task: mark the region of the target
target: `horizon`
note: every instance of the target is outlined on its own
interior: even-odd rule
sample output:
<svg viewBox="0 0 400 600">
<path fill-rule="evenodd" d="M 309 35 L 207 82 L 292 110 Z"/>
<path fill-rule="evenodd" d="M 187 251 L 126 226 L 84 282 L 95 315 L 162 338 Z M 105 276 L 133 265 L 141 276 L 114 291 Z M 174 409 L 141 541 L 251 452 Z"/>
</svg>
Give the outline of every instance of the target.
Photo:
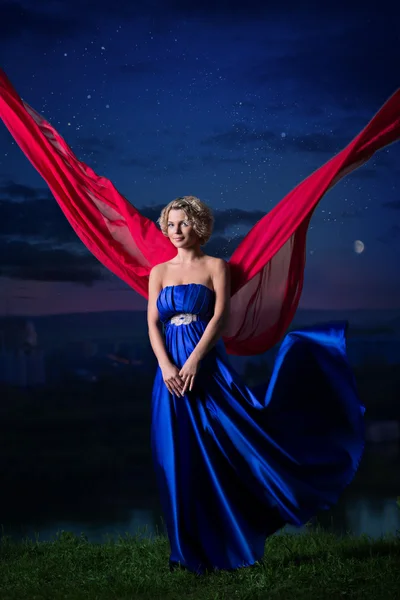
<svg viewBox="0 0 400 600">
<path fill-rule="evenodd" d="M 147 313 L 146 308 L 135 308 L 107 309 L 103 310 L 99 308 L 99 309 L 90 310 L 84 309 L 80 311 L 60 312 L 30 314 L 32 313 L 0 313 L 0 318 L 26 317 L 27 318 L 59 316 L 81 315 L 88 314 L 104 314 L 127 313 Z M 310 307 L 299 307 L 295 314 L 306 312 L 344 312 L 361 314 L 359 313 L 391 313 L 400 312 L 400 305 L 399 307 L 387 308 L 344 308 Z"/>
</svg>

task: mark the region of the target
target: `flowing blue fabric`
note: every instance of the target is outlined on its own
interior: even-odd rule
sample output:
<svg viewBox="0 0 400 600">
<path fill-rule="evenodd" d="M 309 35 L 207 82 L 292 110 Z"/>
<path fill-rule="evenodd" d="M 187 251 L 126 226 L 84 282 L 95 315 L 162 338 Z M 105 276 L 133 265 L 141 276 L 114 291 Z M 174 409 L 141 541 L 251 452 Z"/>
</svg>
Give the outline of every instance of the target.
<svg viewBox="0 0 400 600">
<path fill-rule="evenodd" d="M 363 408 L 357 393 L 353 374 L 346 358 L 345 323 L 331 323 L 289 333 L 282 343 L 268 388 L 264 385 L 252 390 L 246 386 L 230 364 L 222 340 L 204 357 L 192 391 L 181 397 L 169 393 L 158 367 L 154 384 L 152 402 L 152 451 L 163 511 L 171 548 L 170 562 L 198 573 L 215 569 L 233 569 L 254 564 L 263 558 L 266 537 L 288 523 L 301 526 L 320 510 L 330 508 L 354 476 L 363 452 L 364 440 Z M 166 348 L 173 363 L 180 368 L 198 343 L 213 313 L 215 299 L 214 292 L 206 286 L 195 283 L 165 287 L 159 294 L 157 306 L 164 328 Z M 199 320 L 176 326 L 168 321 L 177 313 L 197 314 Z"/>
</svg>

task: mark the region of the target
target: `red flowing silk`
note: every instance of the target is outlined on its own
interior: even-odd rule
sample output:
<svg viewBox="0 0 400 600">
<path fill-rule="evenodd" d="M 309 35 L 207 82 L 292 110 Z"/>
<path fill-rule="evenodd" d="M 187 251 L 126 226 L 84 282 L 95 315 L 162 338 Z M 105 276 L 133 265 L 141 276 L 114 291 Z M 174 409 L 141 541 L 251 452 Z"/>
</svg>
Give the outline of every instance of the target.
<svg viewBox="0 0 400 600">
<path fill-rule="evenodd" d="M 229 261 L 232 281 L 230 320 L 223 339 L 228 353 L 238 355 L 255 355 L 265 352 L 280 340 L 289 326 L 297 308 L 303 286 L 307 230 L 313 211 L 324 194 L 346 175 L 366 162 L 378 150 L 400 138 L 400 88 L 383 106 L 361 133 L 345 148 L 297 186 L 254 226 L 238 246 Z M 148 278 L 152 266 L 170 259 L 176 254 L 176 249 L 151 220 L 145 217 L 119 193 L 109 180 L 96 174 L 92 169 L 78 159 L 55 129 L 19 97 L 4 72 L 0 70 L 0 115 L 16 142 L 46 182 L 69 222 L 81 240 L 100 262 L 144 297 L 148 298 Z"/>
</svg>

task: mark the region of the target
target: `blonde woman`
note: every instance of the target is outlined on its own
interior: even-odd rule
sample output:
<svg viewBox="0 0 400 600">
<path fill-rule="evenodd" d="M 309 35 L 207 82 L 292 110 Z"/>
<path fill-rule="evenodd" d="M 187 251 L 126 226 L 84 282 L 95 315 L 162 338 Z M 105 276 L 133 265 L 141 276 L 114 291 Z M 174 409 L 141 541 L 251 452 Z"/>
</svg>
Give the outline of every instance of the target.
<svg viewBox="0 0 400 600">
<path fill-rule="evenodd" d="M 161 230 L 125 199 L 110 182 L 77 158 L 58 132 L 17 94 L 4 72 L 0 70 L 0 116 L 27 157 L 41 174 L 80 239 L 103 265 L 148 299 L 148 320 L 150 340 L 158 361 L 152 400 L 152 444 L 154 461 L 171 548 L 170 563 L 200 573 L 213 569 L 231 569 L 251 565 L 262 559 L 266 537 L 286 523 L 301 525 L 319 510 L 331 507 L 356 472 L 363 450 L 363 407 L 359 400 L 346 356 L 345 323 L 328 324 L 288 334 L 282 341 L 268 389 L 249 390 L 229 363 L 227 354 L 246 355 L 262 354 L 282 339 L 293 318 L 300 299 L 304 274 L 307 230 L 315 207 L 332 186 L 371 158 L 375 152 L 400 138 L 400 90 L 394 93 L 361 132 L 347 146 L 292 190 L 248 232 L 227 262 L 204 254 L 203 247 L 211 234 L 213 218 L 209 207 L 193 196 L 181 197 L 164 207 L 159 221 Z"/>
<path fill-rule="evenodd" d="M 176 250 L 173 258 L 157 265 L 151 270 L 149 282 L 148 325 L 150 341 L 159 365 L 154 384 L 152 410 L 152 449 L 165 520 L 171 546 L 170 569 L 180 566 L 199 573 L 214 569 L 231 569 L 251 565 L 262 559 L 266 537 L 287 523 L 302 524 L 318 510 L 333 505 L 345 484 L 351 480 L 362 452 L 363 438 L 362 410 L 346 359 L 343 324 L 322 326 L 306 332 L 293 333 L 285 339 L 269 389 L 252 391 L 246 387 L 229 363 L 222 338 L 229 321 L 231 292 L 229 268 L 225 261 L 207 255 L 201 248 L 211 237 L 213 218 L 210 209 L 196 197 L 186 196 L 170 202 L 163 210 L 159 219 L 161 230 Z"/>
</svg>

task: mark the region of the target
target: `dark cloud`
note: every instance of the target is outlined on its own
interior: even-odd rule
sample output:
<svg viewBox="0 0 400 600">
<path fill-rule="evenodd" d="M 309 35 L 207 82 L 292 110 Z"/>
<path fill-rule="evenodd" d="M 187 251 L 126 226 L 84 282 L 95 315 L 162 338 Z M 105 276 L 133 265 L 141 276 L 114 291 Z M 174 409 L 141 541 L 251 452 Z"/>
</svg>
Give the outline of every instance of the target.
<svg viewBox="0 0 400 600">
<path fill-rule="evenodd" d="M 0 201 L 0 275 L 18 279 L 28 279 L 46 281 L 67 281 L 91 285 L 96 280 L 104 279 L 106 271 L 94 257 L 88 253 L 69 224 L 55 200 L 50 193 L 34 187 L 17 185 L 13 182 L 8 182 L 1 187 L 1 192 L 4 199 Z"/>
<path fill-rule="evenodd" d="M 159 155 L 129 158 L 120 160 L 120 165 L 128 167 L 135 167 L 149 171 L 154 176 L 164 176 L 179 173 L 183 173 L 200 168 L 210 168 L 215 169 L 222 165 L 243 163 L 243 158 L 237 157 L 226 157 L 211 153 L 201 156 L 196 156 L 186 155 L 184 159 L 173 163 L 168 163 L 167 159 Z"/>
<path fill-rule="evenodd" d="M 235 147 L 240 147 L 248 143 L 255 142 L 259 143 L 264 142 L 269 143 L 276 142 L 277 136 L 274 132 L 267 130 L 257 130 L 248 128 L 247 126 L 241 123 L 237 123 L 231 128 L 223 132 L 217 133 L 202 140 L 202 145 L 211 146 L 218 146 L 227 149 L 231 149 Z"/>
<path fill-rule="evenodd" d="M 73 36 L 81 27 L 81 23 L 78 17 L 79 13 L 68 12 L 63 14 L 46 11 L 46 2 L 40 3 L 42 7 L 38 8 L 39 3 L 35 3 L 35 6 L 20 2 L 7 1 L 0 3 L 0 40 L 12 40 L 25 34 L 36 36 L 38 39 L 50 37 L 56 39 L 63 36 Z"/>
<path fill-rule="evenodd" d="M 119 163 L 123 166 L 142 169 L 146 170 L 150 174 L 154 177 L 160 177 L 178 173 L 187 172 L 193 169 L 195 165 L 192 160 L 188 158 L 181 162 L 168 164 L 165 158 L 159 157 L 135 157 L 128 159 L 122 159 Z"/>
<path fill-rule="evenodd" d="M 400 200 L 393 200 L 395 201 L 390 201 L 382 203 L 381 205 L 384 209 L 385 208 L 393 210 L 400 210 Z"/>
<path fill-rule="evenodd" d="M 87 19 L 97 17 L 109 19 L 119 19 L 128 20 L 148 15 L 149 16 L 154 15 L 153 10 L 161 10 L 164 4 L 162 0 L 149 0 L 145 3 L 137 2 L 128 2 L 125 0 L 70 0 L 62 6 L 64 10 L 79 10 L 79 14 L 81 14 L 83 19 Z"/>
<path fill-rule="evenodd" d="M 67 3 L 55 5 L 53 0 L 43 0 L 39 3 L 35 0 L 25 0 L 23 5 L 33 11 L 39 5 L 42 11 L 53 11 L 55 6 L 60 13 L 67 9 L 78 11 L 82 19 L 88 16 L 100 16 L 104 18 L 120 18 L 129 19 L 148 16 L 155 21 L 162 19 L 181 19 L 205 20 L 209 22 L 218 21 L 218 24 L 258 20 L 262 18 L 268 19 L 281 16 L 287 19 L 291 16 L 309 20 L 315 17 L 328 19 L 341 13 L 340 8 L 346 9 L 346 15 L 352 15 L 356 14 L 361 18 L 368 10 L 368 1 L 352 0 L 351 6 L 343 0 L 337 0 L 334 7 L 329 12 L 329 7 L 321 6 L 320 0 L 308 0 L 306 5 L 300 4 L 294 0 L 288 0 L 284 3 L 278 2 L 268 2 L 264 0 L 220 0 L 216 2 L 212 0 L 202 0 L 202 2 L 188 2 L 184 0 L 149 0 L 145 3 L 131 2 L 124 0 L 71 0 Z M 19 4 L 9 2 L 3 4 Z"/>
<path fill-rule="evenodd" d="M 0 41 L 13 40 L 25 35 L 29 36 L 38 44 L 44 44 L 49 40 L 58 42 L 63 38 L 69 38 L 89 32 L 96 33 L 96 26 L 101 21 L 112 19 L 132 20 L 142 16 L 152 16 L 152 4 L 161 7 L 157 2 L 147 2 L 144 7 L 140 3 L 123 0 L 72 0 L 62 3 L 56 3 L 52 0 L 27 0 L 19 2 L 10 0 L 8 1 L 0 1 Z"/>
<path fill-rule="evenodd" d="M 72 23 L 68 23 L 67 13 L 79 15 L 80 26 L 84 27 L 97 19 L 121 19 L 128 21 L 139 18 L 151 18 L 154 23 L 179 19 L 200 19 L 204 21 L 213 22 L 217 21 L 221 24 L 254 20 L 271 14 L 271 8 L 266 3 L 255 0 L 249 0 L 245 3 L 240 0 L 220 0 L 216 2 L 210 0 L 194 3 L 178 0 L 149 0 L 145 3 L 120 0 L 70 0 L 66 3 L 60 3 L 56 5 L 52 0 L 43 0 L 39 3 L 35 0 L 27 0 L 23 2 L 3 2 L 0 6 L 5 7 L 4 16 L 4 22 L 9 24 L 11 32 L 8 36 L 17 35 L 22 31 L 33 33 L 41 33 L 43 28 L 44 35 L 50 35 L 46 28 L 53 23 L 59 34 L 64 32 L 68 34 L 74 31 L 78 20 L 78 16 Z M 43 18 L 43 24 L 38 23 Z M 65 21 L 65 31 L 62 25 Z"/>
<path fill-rule="evenodd" d="M 10 181 L 6 181 L 0 185 L 0 198 L 7 198 L 17 200 L 32 200 L 38 198 L 41 194 L 46 193 L 46 190 L 40 190 L 40 189 Z"/>
<path fill-rule="evenodd" d="M 16 279 L 44 281 L 71 282 L 87 285 L 92 285 L 95 281 L 107 279 L 107 272 L 91 254 L 74 253 L 66 249 L 54 248 L 45 243 L 30 243 L 26 241 L 14 241 L 0 238 L 0 276 Z"/>
<path fill-rule="evenodd" d="M 260 210 L 229 209 L 230 210 L 218 210 L 214 211 L 215 221 L 214 230 L 217 234 L 223 232 L 232 227 L 241 227 L 245 224 L 250 229 L 255 223 L 265 216 L 265 212 Z M 237 239 L 238 239 L 238 236 L 233 236 Z"/>
<path fill-rule="evenodd" d="M 205 251 L 209 254 L 216 257 L 221 258 L 228 260 L 242 240 L 244 239 L 244 236 L 234 236 L 228 239 L 224 236 L 220 236 L 214 235 L 210 240 L 205 247 Z"/>
<path fill-rule="evenodd" d="M 107 272 L 93 256 L 85 248 L 66 219 L 51 193 L 31 186 L 23 186 L 10 181 L 1 186 L 1 194 L 4 199 L 0 201 L 0 276 L 6 276 L 11 278 L 47 281 L 66 281 L 89 285 L 98 280 L 102 280 L 107 276 Z"/>
<path fill-rule="evenodd" d="M 391 227 L 384 232 L 377 238 L 379 242 L 390 246 L 396 242 L 400 239 L 400 226 L 398 225 L 392 225 Z"/>
<path fill-rule="evenodd" d="M 8 191 L 7 199 L 0 201 L 0 275 L 14 278 L 47 281 L 66 281 L 91 285 L 95 281 L 107 278 L 109 272 L 85 249 L 49 191 L 45 195 L 41 189 L 27 186 L 19 186 L 10 181 L 2 189 Z M 214 235 L 207 246 L 207 252 L 225 258 L 229 257 L 243 238 L 243 226 L 248 229 L 264 216 L 264 212 L 257 210 L 230 209 L 214 211 L 215 220 Z M 156 222 L 164 205 L 140 207 L 142 214 Z M 229 234 L 229 230 L 241 228 L 240 234 Z M 22 191 L 27 200 L 20 201 Z"/>
<path fill-rule="evenodd" d="M 330 135 L 323 133 L 314 133 L 308 135 L 293 137 L 289 137 L 285 138 L 285 145 L 289 146 L 297 151 L 305 152 L 326 153 L 332 155 L 341 150 L 349 142 L 348 138 L 342 138 L 337 135 Z"/>
<path fill-rule="evenodd" d="M 49 191 L 44 193 L 40 190 L 27 186 L 31 191 L 25 191 L 32 199 L 28 201 L 14 201 L 20 199 L 20 193 L 16 185 L 13 193 L 9 193 L 6 199 L 0 200 L 0 235 L 13 236 L 20 236 L 41 239 L 48 241 L 53 241 L 59 243 L 72 243 L 77 241 L 76 235 L 63 214 L 57 203 Z"/>
<path fill-rule="evenodd" d="M 216 2 L 213 0 L 203 0 L 200 2 L 188 2 L 184 0 L 167 0 L 164 5 L 166 9 L 172 13 L 176 13 L 179 17 L 183 18 L 204 19 L 208 21 L 229 22 L 236 21 L 240 22 L 262 18 L 268 14 L 268 3 L 257 0 L 249 0 L 245 2 L 241 0 L 220 0 Z"/>
<path fill-rule="evenodd" d="M 239 157 L 232 157 L 209 153 L 209 154 L 197 156 L 186 156 L 184 160 L 173 165 L 166 167 L 164 172 L 183 172 L 187 172 L 195 169 L 206 168 L 215 170 L 216 169 L 223 165 L 230 165 L 243 163 L 243 158 Z"/>
<path fill-rule="evenodd" d="M 1 3 L 0 40 L 6 41 L 29 35 L 35 44 L 44 44 L 50 39 L 59 42 L 65 39 L 92 32 L 97 35 L 102 24 L 117 20 L 125 27 L 137 26 L 141 18 L 147 19 L 153 31 L 158 26 L 165 33 L 179 20 L 191 20 L 206 26 L 214 24 L 245 40 L 249 33 L 236 27 L 250 22 L 263 27 L 263 42 L 257 48 L 257 56 L 249 58 L 245 51 L 232 67 L 221 66 L 221 70 L 227 68 L 232 78 L 247 87 L 249 82 L 257 88 L 287 89 L 287 81 L 292 81 L 287 99 L 295 98 L 309 114 L 316 113 L 329 103 L 340 104 L 346 111 L 365 106 L 367 111 L 378 107 L 398 86 L 397 70 L 391 66 L 399 63 L 400 57 L 397 22 L 400 16 L 398 8 L 385 9 L 383 1 L 380 11 L 369 2 L 339 0 L 330 9 L 316 0 L 310 0 L 304 5 L 293 0 L 283 3 L 254 0 L 203 0 L 197 3 L 184 0 L 153 0 L 143 3 L 120 0 L 71 0 L 63 2 L 27 0 L 18 2 L 10 0 Z M 162 70 L 168 70 L 168 56 L 161 56 L 159 62 L 143 60 L 122 65 L 114 71 L 130 76 L 157 74 Z M 317 91 L 321 105 L 308 103 Z M 282 106 L 276 103 L 278 112 Z M 185 65 L 180 61 L 179 68 Z"/>
<path fill-rule="evenodd" d="M 369 180 L 381 178 L 389 178 L 392 180 L 400 174 L 397 164 L 400 147 L 398 145 L 394 153 L 387 151 L 381 151 L 372 159 L 366 164 L 357 169 L 357 170 L 352 176 L 359 179 Z"/>
<path fill-rule="evenodd" d="M 398 21 L 382 10 L 381 14 L 374 10 L 374 18 L 366 20 L 350 11 L 346 11 L 346 19 L 334 19 L 324 27 L 320 19 L 320 28 L 302 27 L 302 35 L 297 35 L 294 27 L 285 40 L 285 45 L 279 43 L 271 28 L 270 35 L 266 35 L 265 47 L 260 47 L 259 51 L 260 61 L 254 61 L 250 69 L 244 64 L 244 81 L 260 88 L 279 88 L 281 84 L 286 89 L 289 80 L 291 84 L 291 93 L 301 105 L 307 105 L 311 97 L 315 103 L 315 93 L 322 106 L 339 105 L 346 111 L 361 110 L 376 110 L 397 88 L 399 84 L 397 71 L 392 67 L 400 61 L 400 45 L 398 41 Z M 281 47 L 282 53 L 276 53 L 276 47 Z M 319 18 L 317 13 L 313 18 Z"/>
<path fill-rule="evenodd" d="M 251 227 L 265 215 L 265 212 L 258 210 L 248 210 L 238 209 L 218 210 L 219 209 L 213 211 L 214 215 L 214 234 L 220 234 L 234 227 L 242 227 L 243 225 Z M 159 204 L 161 205 L 148 206 L 141 208 L 140 211 L 148 218 L 156 222 L 165 204 Z M 218 244 L 227 244 L 227 237 L 223 237 Z M 238 240 L 239 236 L 232 236 L 234 238 Z"/>
<path fill-rule="evenodd" d="M 375 179 L 378 177 L 378 173 L 376 168 L 367 168 L 364 166 L 360 168 L 354 173 L 353 177 L 363 180 L 370 180 Z"/>
<path fill-rule="evenodd" d="M 117 144 L 112 136 L 105 138 L 101 138 L 94 134 L 86 137 L 80 137 L 73 146 L 77 152 L 82 152 L 87 155 L 95 156 L 97 157 L 115 151 L 117 148 Z"/>
<path fill-rule="evenodd" d="M 215 23 L 219 26 L 235 23 L 240 24 L 251 21 L 270 20 L 274 18 L 283 18 L 287 23 L 290 19 L 313 22 L 317 17 L 319 21 L 335 18 L 344 11 L 346 15 L 353 15 L 357 14 L 359 18 L 368 12 L 368 2 L 360 0 L 352 0 L 351 4 L 342 0 L 338 0 L 333 7 L 322 5 L 320 0 L 309 0 L 305 3 L 300 3 L 295 0 L 288 0 L 284 2 L 274 2 L 263 0 L 217 0 L 203 0 L 199 2 L 189 2 L 185 0 L 164 0 L 162 3 L 163 13 L 180 18 L 207 21 L 207 23 Z"/>
<path fill-rule="evenodd" d="M 342 137 L 339 133 L 335 134 L 317 133 L 295 136 L 286 134 L 282 135 L 268 129 L 260 130 L 252 129 L 240 123 L 235 125 L 227 131 L 215 134 L 204 139 L 201 143 L 206 146 L 217 146 L 226 149 L 240 148 L 249 143 L 265 144 L 260 150 L 267 152 L 272 149 L 282 152 L 289 150 L 311 153 L 334 154 L 346 145 L 349 141 L 349 137 Z"/>
</svg>

